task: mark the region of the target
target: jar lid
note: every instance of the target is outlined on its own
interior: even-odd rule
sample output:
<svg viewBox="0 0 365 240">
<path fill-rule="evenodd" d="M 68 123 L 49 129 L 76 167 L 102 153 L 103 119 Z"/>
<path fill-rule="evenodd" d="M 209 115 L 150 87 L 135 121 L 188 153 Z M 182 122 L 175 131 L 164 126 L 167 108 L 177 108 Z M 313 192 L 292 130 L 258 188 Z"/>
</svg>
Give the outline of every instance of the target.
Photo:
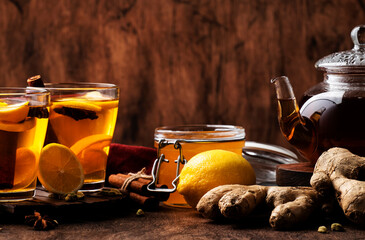
<svg viewBox="0 0 365 240">
<path fill-rule="evenodd" d="M 188 125 L 168 126 L 160 127 L 155 129 L 155 133 L 154 137 L 156 142 L 163 139 L 169 142 L 173 142 L 177 140 L 181 142 L 212 142 L 216 141 L 220 142 L 225 141 L 239 141 L 245 139 L 245 130 L 242 126 L 224 125 L 196 124 L 198 125 Z"/>
<path fill-rule="evenodd" d="M 278 164 L 290 164 L 299 162 L 297 155 L 289 150 L 285 148 L 279 146 L 263 143 L 254 142 L 250 141 L 246 141 L 245 145 L 242 150 L 242 154 L 245 159 L 250 162 L 255 171 L 256 177 L 256 183 L 262 185 L 276 185 L 276 168 Z"/>
<path fill-rule="evenodd" d="M 319 69 L 327 72 L 338 73 L 354 73 L 365 72 L 365 25 L 355 26 L 351 32 L 351 37 L 354 44 L 353 49 L 345 51 L 337 52 L 329 55 L 321 59 L 316 62 L 315 67 Z"/>
</svg>

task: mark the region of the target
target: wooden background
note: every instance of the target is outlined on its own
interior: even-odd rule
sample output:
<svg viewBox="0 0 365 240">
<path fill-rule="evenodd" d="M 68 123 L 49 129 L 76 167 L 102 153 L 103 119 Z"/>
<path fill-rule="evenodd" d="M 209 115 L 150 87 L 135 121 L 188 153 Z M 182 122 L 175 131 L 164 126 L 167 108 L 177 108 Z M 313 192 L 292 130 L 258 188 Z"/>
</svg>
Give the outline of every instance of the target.
<svg viewBox="0 0 365 240">
<path fill-rule="evenodd" d="M 269 85 L 272 77 L 286 74 L 291 80 L 298 99 L 308 87 L 322 81 L 322 73 L 313 68 L 316 60 L 330 53 L 353 48 L 349 33 L 353 27 L 365 23 L 365 2 L 361 0 L 155 0 L 0 0 L 0 86 L 24 86 L 28 77 L 40 73 L 47 82 L 87 81 L 116 83 L 120 88 L 120 107 L 114 141 L 127 144 L 152 146 L 154 128 L 165 125 L 204 123 L 231 124 L 245 126 L 248 140 L 271 143 L 289 147 L 281 135 L 276 118 L 276 104 L 273 86 Z"/>
</svg>

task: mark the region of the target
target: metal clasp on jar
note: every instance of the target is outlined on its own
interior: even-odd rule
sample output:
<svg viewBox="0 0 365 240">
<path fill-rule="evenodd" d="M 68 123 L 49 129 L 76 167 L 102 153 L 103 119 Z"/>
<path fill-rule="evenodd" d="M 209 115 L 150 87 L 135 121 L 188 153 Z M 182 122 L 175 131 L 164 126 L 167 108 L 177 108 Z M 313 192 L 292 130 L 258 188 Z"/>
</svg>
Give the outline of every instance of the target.
<svg viewBox="0 0 365 240">
<path fill-rule="evenodd" d="M 159 192 L 163 192 L 172 193 L 176 191 L 177 187 L 177 182 L 179 178 L 180 174 L 180 164 L 186 164 L 187 160 L 184 157 L 182 153 L 182 148 L 181 143 L 180 145 L 181 140 L 177 140 L 173 143 L 170 143 L 164 139 L 162 139 L 159 141 L 157 153 L 158 158 L 155 161 L 153 165 L 152 171 L 151 173 L 153 178 L 152 182 L 148 184 L 147 189 L 150 191 Z M 174 161 L 177 165 L 176 170 L 176 177 L 172 182 L 172 184 L 173 188 L 160 188 L 156 187 L 157 181 L 158 183 L 158 178 L 162 162 L 169 162 L 169 160 L 165 158 L 165 154 L 160 154 L 160 150 L 168 145 L 172 145 L 170 144 L 174 144 L 174 149 L 179 150 L 179 154 L 178 159 Z"/>
</svg>

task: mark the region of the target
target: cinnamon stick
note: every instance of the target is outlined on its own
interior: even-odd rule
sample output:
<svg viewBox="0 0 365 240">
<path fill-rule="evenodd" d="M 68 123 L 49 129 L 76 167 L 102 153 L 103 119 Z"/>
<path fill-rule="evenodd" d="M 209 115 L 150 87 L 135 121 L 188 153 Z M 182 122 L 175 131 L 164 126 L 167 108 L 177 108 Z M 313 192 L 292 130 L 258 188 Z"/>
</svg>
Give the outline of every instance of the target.
<svg viewBox="0 0 365 240">
<path fill-rule="evenodd" d="M 147 186 L 151 181 L 151 180 L 140 178 L 133 180 L 129 185 L 127 189 L 128 191 L 136 193 L 143 196 L 153 196 L 157 198 L 158 200 L 162 201 L 166 201 L 169 197 L 169 193 L 154 192 L 148 191 Z M 127 175 L 119 173 L 120 174 L 114 174 L 110 175 L 108 180 L 111 185 L 118 188 L 122 187 L 122 186 L 126 179 L 130 177 L 131 176 Z M 167 186 L 165 185 L 157 184 L 156 186 L 159 188 L 167 188 Z"/>
<path fill-rule="evenodd" d="M 43 81 L 41 75 L 36 75 L 27 79 L 27 85 L 30 87 L 40 87 L 44 88 L 45 86 Z M 45 145 L 53 142 L 58 142 L 58 139 L 56 135 L 50 122 L 49 120 L 48 124 L 46 137 L 44 146 Z M 43 114 L 40 116 L 45 117 L 49 117 L 49 114 L 47 109 L 46 108 L 42 110 L 42 113 L 37 113 L 38 115 Z M 36 115 L 34 112 L 34 111 L 39 112 L 38 109 L 34 110 L 31 107 L 30 112 L 30 114 Z M 47 111 L 47 115 L 45 115 L 45 111 Z"/>
<path fill-rule="evenodd" d="M 33 76 L 27 79 L 27 82 L 28 86 L 33 87 L 45 87 L 45 86 L 41 77 L 41 75 L 35 75 L 37 76 Z"/>
<path fill-rule="evenodd" d="M 145 210 L 155 210 L 158 208 L 159 204 L 159 200 L 152 196 L 153 197 L 149 197 L 143 196 L 133 192 L 130 192 L 129 194 L 129 198 L 133 201 L 139 205 Z"/>
</svg>

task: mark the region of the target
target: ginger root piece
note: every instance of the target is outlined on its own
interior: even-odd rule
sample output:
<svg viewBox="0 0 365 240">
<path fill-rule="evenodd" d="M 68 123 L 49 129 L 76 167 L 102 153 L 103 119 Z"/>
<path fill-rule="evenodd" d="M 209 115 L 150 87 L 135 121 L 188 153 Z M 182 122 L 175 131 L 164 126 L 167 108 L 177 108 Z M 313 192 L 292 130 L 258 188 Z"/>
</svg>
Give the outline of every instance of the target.
<svg viewBox="0 0 365 240">
<path fill-rule="evenodd" d="M 257 206 L 264 202 L 274 208 L 271 214 L 269 222 L 272 227 L 278 229 L 289 228 L 301 222 L 304 222 L 321 206 L 318 193 L 313 188 L 307 187 L 269 187 L 257 185 L 221 185 L 207 192 L 200 200 L 197 206 L 197 210 L 206 218 L 215 219 L 222 216 L 233 219 L 240 219 L 245 217 L 251 213 Z"/>
<path fill-rule="evenodd" d="M 290 228 L 296 225 L 301 222 L 305 222 L 319 207 L 319 201 L 318 194 L 313 188 L 307 187 L 269 187 L 266 199 L 266 203 L 274 207 L 269 220 L 271 227 L 278 229 Z"/>
<path fill-rule="evenodd" d="M 240 188 L 244 185 L 234 184 L 232 185 L 222 185 L 214 188 L 209 191 L 201 198 L 196 207 L 197 210 L 206 218 L 212 219 L 216 219 L 222 216 L 218 204 L 219 200 L 221 199 L 223 195 L 237 188 Z"/>
<path fill-rule="evenodd" d="M 365 165 L 365 158 L 358 156 L 343 148 L 332 148 L 322 154 L 317 161 L 312 178 L 311 178 L 310 182 L 313 188 L 324 194 L 330 194 L 334 189 L 336 194 L 337 200 L 345 215 L 348 219 L 357 224 L 365 224 Z"/>
<path fill-rule="evenodd" d="M 248 215 L 260 204 L 264 201 L 266 196 L 268 187 L 256 185 L 251 185 L 249 186 L 242 186 L 224 194 L 218 203 L 219 208 L 222 215 L 228 218 L 239 219 L 244 217 Z"/>
</svg>

